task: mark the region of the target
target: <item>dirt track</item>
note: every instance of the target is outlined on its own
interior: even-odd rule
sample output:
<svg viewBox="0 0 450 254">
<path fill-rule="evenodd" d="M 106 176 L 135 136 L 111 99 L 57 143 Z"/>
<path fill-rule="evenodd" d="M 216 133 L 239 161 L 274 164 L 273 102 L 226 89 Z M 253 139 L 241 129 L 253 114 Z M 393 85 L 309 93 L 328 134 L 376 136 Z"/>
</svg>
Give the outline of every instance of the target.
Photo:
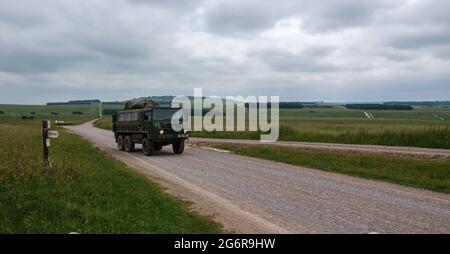
<svg viewBox="0 0 450 254">
<path fill-rule="evenodd" d="M 450 233 L 450 195 L 431 192 L 397 185 L 362 179 L 300 167 L 198 148 L 188 146 L 183 155 L 173 155 L 169 146 L 155 156 L 147 157 L 140 152 L 130 153 L 117 151 L 112 132 L 94 128 L 91 122 L 82 125 L 66 127 L 73 132 L 84 137 L 106 152 L 130 165 L 150 178 L 162 184 L 171 193 L 193 202 L 195 208 L 206 214 L 210 214 L 228 230 L 241 233 L 367 233 L 371 232 L 388 233 Z"/>
</svg>

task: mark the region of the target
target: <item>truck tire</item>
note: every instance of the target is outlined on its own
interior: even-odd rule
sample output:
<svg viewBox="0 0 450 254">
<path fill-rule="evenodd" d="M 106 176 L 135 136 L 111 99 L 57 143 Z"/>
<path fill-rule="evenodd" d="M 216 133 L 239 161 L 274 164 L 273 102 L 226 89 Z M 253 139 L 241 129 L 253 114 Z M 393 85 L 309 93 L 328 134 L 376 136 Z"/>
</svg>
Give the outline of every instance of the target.
<svg viewBox="0 0 450 254">
<path fill-rule="evenodd" d="M 183 139 L 182 141 L 178 141 L 176 142 L 172 145 L 173 151 L 176 154 L 182 154 L 184 150 L 185 146 L 185 143 Z"/>
<path fill-rule="evenodd" d="M 157 151 L 161 151 L 163 147 L 161 144 L 154 144 L 154 150 Z"/>
<path fill-rule="evenodd" d="M 144 138 L 142 142 L 142 146 L 143 152 L 146 156 L 150 156 L 153 155 L 154 151 L 154 146 L 153 142 L 151 142 L 148 138 Z"/>
<path fill-rule="evenodd" d="M 119 135 L 117 139 L 118 150 L 120 151 L 124 151 L 124 139 L 123 135 Z"/>
<path fill-rule="evenodd" d="M 125 136 L 124 141 L 124 147 L 125 151 L 129 152 L 133 152 L 135 149 L 135 145 L 130 135 L 126 135 L 128 136 Z"/>
</svg>

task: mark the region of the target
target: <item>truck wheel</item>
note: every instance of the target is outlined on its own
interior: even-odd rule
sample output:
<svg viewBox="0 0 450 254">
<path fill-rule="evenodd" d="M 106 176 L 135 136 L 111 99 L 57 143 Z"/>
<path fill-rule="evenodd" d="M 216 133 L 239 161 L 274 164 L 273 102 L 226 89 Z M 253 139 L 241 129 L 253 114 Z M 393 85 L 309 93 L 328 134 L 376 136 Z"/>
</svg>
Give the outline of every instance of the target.
<svg viewBox="0 0 450 254">
<path fill-rule="evenodd" d="M 161 151 L 163 146 L 160 144 L 155 144 L 154 146 L 154 150 L 157 151 Z"/>
<path fill-rule="evenodd" d="M 142 146 L 143 152 L 146 156 L 149 156 L 153 154 L 154 152 L 154 145 L 148 138 L 144 138 L 142 142 Z"/>
<path fill-rule="evenodd" d="M 124 151 L 124 139 L 123 135 L 119 135 L 117 139 L 118 150 L 120 151 Z"/>
<path fill-rule="evenodd" d="M 185 147 L 185 143 L 183 139 L 182 141 L 178 141 L 172 145 L 173 150 L 175 154 L 179 154 L 183 153 Z"/>
<path fill-rule="evenodd" d="M 125 135 L 124 142 L 124 147 L 125 151 L 129 152 L 133 152 L 135 148 L 135 145 L 132 140 L 131 136 L 127 135 L 126 137 Z"/>
</svg>

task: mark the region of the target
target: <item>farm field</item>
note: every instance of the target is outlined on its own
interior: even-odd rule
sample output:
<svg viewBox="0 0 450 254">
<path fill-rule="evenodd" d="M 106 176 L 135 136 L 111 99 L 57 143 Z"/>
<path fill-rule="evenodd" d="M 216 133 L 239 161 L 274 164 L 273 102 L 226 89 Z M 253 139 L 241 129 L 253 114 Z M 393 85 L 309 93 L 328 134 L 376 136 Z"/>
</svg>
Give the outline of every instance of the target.
<svg viewBox="0 0 450 254">
<path fill-rule="evenodd" d="M 91 146 L 88 142 L 77 136 L 61 130 L 62 134 L 57 140 L 52 140 L 51 149 L 51 157 L 54 168 L 45 168 L 42 164 L 40 123 L 34 122 L 10 123 L 2 122 L 0 128 L 0 233 L 60 233 L 65 234 L 70 232 L 87 233 L 218 233 L 222 231 L 221 227 L 210 219 L 190 211 L 187 204 L 166 194 L 160 187 L 100 150 Z M 26 108 L 26 110 L 39 110 L 35 108 Z"/>
<path fill-rule="evenodd" d="M 450 108 L 437 107 L 433 108 L 422 108 L 418 107 L 410 111 L 371 110 L 370 112 L 373 118 L 368 118 L 362 110 L 351 110 L 338 106 L 333 108 L 280 109 L 280 140 L 287 141 L 322 142 L 356 144 L 366 144 L 439 148 L 445 148 L 450 149 Z M 75 124 L 97 118 L 99 110 L 98 105 L 74 105 L 52 106 L 14 105 L 0 105 L 0 110 L 5 113 L 0 115 L 0 122 L 36 122 L 40 119 L 66 119 L 66 124 Z M 258 139 L 261 133 L 257 132 L 193 132 L 193 136 L 200 137 L 223 138 Z M 111 129 L 111 117 L 107 115 L 95 123 L 97 127 Z M 110 109 L 114 110 L 121 109 L 123 105 L 103 105 L 103 110 Z M 20 118 L 24 116 L 34 116 L 34 120 Z M 81 115 L 72 115 L 76 111 L 84 113 Z M 54 116 L 51 112 L 59 114 Z"/>
<path fill-rule="evenodd" d="M 0 123 L 36 123 L 43 119 L 52 120 L 61 120 L 65 121 L 65 124 L 78 124 L 97 117 L 99 110 L 98 105 L 59 105 L 55 106 L 35 105 L 10 105 L 0 104 L 0 110 L 3 114 L 0 114 Z M 74 114 L 75 111 L 79 114 Z"/>
<path fill-rule="evenodd" d="M 400 146 L 408 146 L 438 148 L 445 148 L 450 149 L 450 108 L 416 108 L 411 111 L 370 111 L 374 118 L 367 118 L 362 110 L 350 110 L 338 107 L 331 109 L 280 109 L 280 136 L 279 140 L 288 141 L 319 142 L 355 144 L 366 144 Z M 194 132 L 193 136 L 200 137 L 221 138 L 259 139 L 260 133 L 255 132 Z"/>
<path fill-rule="evenodd" d="M 38 122 L 43 119 L 54 120 L 64 120 L 66 125 L 69 124 L 79 124 L 88 120 L 98 118 L 99 114 L 99 104 L 81 105 L 52 105 L 48 106 L 44 105 L 14 105 L 0 104 L 0 123 L 12 123 L 10 122 L 23 123 Z M 109 109 L 113 109 L 113 110 L 122 108 L 122 105 L 105 104 L 107 105 L 102 105 L 102 110 Z"/>
</svg>

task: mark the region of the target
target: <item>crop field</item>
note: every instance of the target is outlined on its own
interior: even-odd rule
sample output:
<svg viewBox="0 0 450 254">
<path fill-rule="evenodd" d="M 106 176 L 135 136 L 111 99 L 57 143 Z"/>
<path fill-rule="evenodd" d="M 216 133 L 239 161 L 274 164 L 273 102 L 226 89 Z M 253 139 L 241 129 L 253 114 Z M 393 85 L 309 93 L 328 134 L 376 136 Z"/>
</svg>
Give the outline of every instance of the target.
<svg viewBox="0 0 450 254">
<path fill-rule="evenodd" d="M 330 109 L 280 109 L 280 140 L 290 141 L 320 142 L 358 144 L 367 144 L 440 148 L 450 148 L 450 108 L 416 108 L 411 111 L 391 111 L 383 110 L 370 112 L 374 118 L 369 118 L 360 110 L 351 110 L 338 107 Z M 239 138 L 258 139 L 260 134 L 256 132 L 194 132 L 193 136 L 200 137 L 223 138 Z"/>
<path fill-rule="evenodd" d="M 386 110 L 378 110 L 366 111 L 373 117 L 369 119 L 363 110 L 351 110 L 340 106 L 330 108 L 280 109 L 280 140 L 289 141 L 321 142 L 358 144 L 370 144 L 400 146 L 409 146 L 439 148 L 450 148 L 450 108 L 438 107 L 431 108 L 417 107 L 410 111 Z M 36 106 L 30 105 L 0 105 L 0 122 L 32 122 L 41 119 L 66 119 L 66 124 L 76 124 L 98 117 L 99 107 L 95 105 Z M 228 138 L 259 139 L 261 132 L 203 132 L 193 132 L 195 137 Z M 97 127 L 111 129 L 111 116 L 104 116 L 104 118 L 96 122 Z M 103 105 L 103 109 L 121 109 L 123 105 Z M 33 116 L 34 119 L 22 119 L 22 116 Z M 82 115 L 74 115 L 73 112 L 82 112 Z"/>
<path fill-rule="evenodd" d="M 93 119 L 98 118 L 99 114 L 99 104 L 83 105 L 52 105 L 48 106 L 44 105 L 14 105 L 0 104 L 0 123 L 12 122 L 21 123 L 28 123 L 37 122 L 43 119 L 54 120 L 64 120 L 66 124 L 78 124 Z M 123 107 L 120 105 L 114 105 L 108 104 L 106 105 L 102 105 L 102 109 L 118 109 Z"/>
<path fill-rule="evenodd" d="M 43 119 L 52 120 L 61 120 L 65 121 L 65 124 L 78 124 L 91 119 L 97 118 L 99 110 L 98 105 L 59 105 L 55 106 L 35 105 L 8 105 L 0 104 L 0 123 L 9 123 L 13 122 L 18 123 L 36 123 Z"/>
<path fill-rule="evenodd" d="M 157 185 L 88 143 L 79 137 L 63 131 L 60 137 L 51 143 L 51 157 L 54 168 L 45 168 L 42 161 L 40 124 L 36 122 L 8 123 L 2 122 L 0 128 L 0 233 L 61 233 L 66 234 L 70 232 L 87 233 L 220 233 L 222 227 L 210 219 L 190 211 L 186 203 L 168 195 Z M 35 108 L 26 108 L 25 110 L 39 110 Z"/>
</svg>

